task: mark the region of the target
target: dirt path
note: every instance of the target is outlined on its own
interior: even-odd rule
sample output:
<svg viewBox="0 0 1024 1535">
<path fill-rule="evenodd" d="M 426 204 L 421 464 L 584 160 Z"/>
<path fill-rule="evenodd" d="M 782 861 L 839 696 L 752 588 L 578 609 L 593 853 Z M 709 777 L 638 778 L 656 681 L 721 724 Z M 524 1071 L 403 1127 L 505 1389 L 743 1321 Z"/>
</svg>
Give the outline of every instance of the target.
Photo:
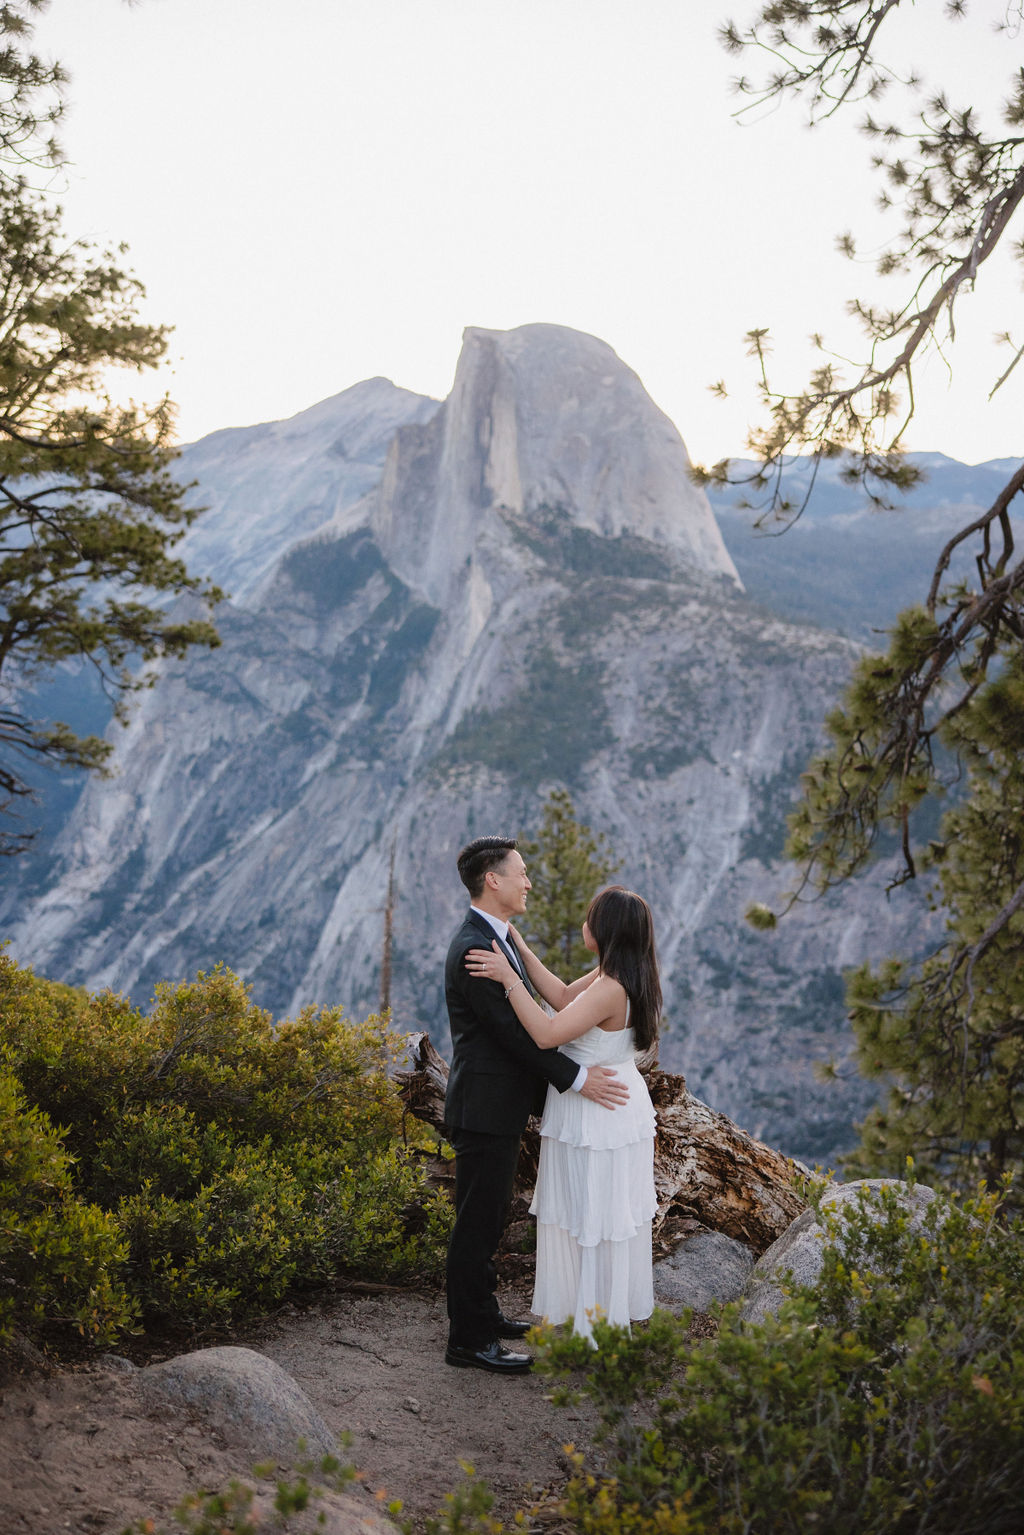
<svg viewBox="0 0 1024 1535">
<path fill-rule="evenodd" d="M 334 1432 L 351 1432 L 352 1444 L 344 1454 L 362 1473 L 357 1495 L 371 1508 L 398 1497 L 417 1524 L 440 1508 L 445 1494 L 461 1477 L 460 1462 L 469 1462 L 496 1494 L 496 1513 L 506 1516 L 563 1478 L 565 1442 L 585 1446 L 592 1421 L 584 1409 L 558 1409 L 547 1398 L 551 1383 L 538 1375 L 499 1379 L 479 1371 L 451 1369 L 443 1361 L 446 1322 L 443 1293 L 401 1292 L 381 1295 L 335 1295 L 305 1309 L 290 1310 L 230 1340 L 268 1355 L 294 1377 Z M 152 1515 L 164 1521 L 184 1493 L 223 1486 L 233 1475 L 253 1480 L 240 1454 L 217 1444 L 190 1419 L 147 1418 L 138 1405 L 132 1376 L 93 1366 L 12 1380 L 0 1395 L 0 1527 L 4 1535 L 119 1535 L 130 1521 Z M 507 1314 L 524 1315 L 526 1302 L 522 1292 L 505 1291 L 502 1302 Z"/>
</svg>

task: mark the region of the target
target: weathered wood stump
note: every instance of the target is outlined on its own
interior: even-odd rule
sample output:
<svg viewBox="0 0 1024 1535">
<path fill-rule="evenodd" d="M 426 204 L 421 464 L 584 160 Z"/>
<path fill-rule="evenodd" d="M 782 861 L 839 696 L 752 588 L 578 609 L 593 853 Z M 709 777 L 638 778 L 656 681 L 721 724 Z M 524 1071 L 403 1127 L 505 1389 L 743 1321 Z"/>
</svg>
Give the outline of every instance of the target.
<svg viewBox="0 0 1024 1535">
<path fill-rule="evenodd" d="M 777 1151 L 750 1137 L 725 1115 L 716 1112 L 688 1092 L 684 1077 L 657 1070 L 653 1052 L 637 1061 L 646 1078 L 659 1120 L 655 1151 L 655 1182 L 658 1206 L 654 1227 L 655 1255 L 662 1256 L 686 1236 L 702 1228 L 718 1231 L 747 1245 L 760 1256 L 806 1207 L 793 1185 L 793 1164 Z M 443 1134 L 444 1098 L 449 1068 L 424 1032 L 410 1036 L 411 1069 L 397 1074 L 405 1110 Z M 541 1140 L 532 1120 L 524 1134 L 514 1193 L 513 1217 L 523 1214 L 535 1182 Z"/>
</svg>

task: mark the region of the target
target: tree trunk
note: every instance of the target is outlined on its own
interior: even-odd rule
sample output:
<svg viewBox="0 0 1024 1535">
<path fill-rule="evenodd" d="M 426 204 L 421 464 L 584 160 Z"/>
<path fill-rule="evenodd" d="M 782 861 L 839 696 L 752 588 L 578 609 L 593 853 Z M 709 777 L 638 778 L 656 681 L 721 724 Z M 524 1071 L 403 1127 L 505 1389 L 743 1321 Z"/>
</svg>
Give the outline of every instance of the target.
<svg viewBox="0 0 1024 1535">
<path fill-rule="evenodd" d="M 655 1183 L 659 1210 L 654 1222 L 655 1256 L 663 1256 L 688 1235 L 702 1227 L 718 1231 L 747 1245 L 759 1256 L 805 1208 L 805 1202 L 792 1186 L 793 1164 L 780 1153 L 751 1138 L 725 1116 L 714 1111 L 688 1092 L 684 1077 L 656 1070 L 651 1057 L 637 1061 L 646 1076 L 658 1120 L 655 1154 Z M 396 1074 L 405 1109 L 443 1134 L 444 1097 L 449 1069 L 424 1032 L 410 1036 L 412 1069 Z M 540 1141 L 534 1120 L 524 1133 L 514 1193 L 514 1212 L 528 1204 L 536 1178 Z"/>
</svg>

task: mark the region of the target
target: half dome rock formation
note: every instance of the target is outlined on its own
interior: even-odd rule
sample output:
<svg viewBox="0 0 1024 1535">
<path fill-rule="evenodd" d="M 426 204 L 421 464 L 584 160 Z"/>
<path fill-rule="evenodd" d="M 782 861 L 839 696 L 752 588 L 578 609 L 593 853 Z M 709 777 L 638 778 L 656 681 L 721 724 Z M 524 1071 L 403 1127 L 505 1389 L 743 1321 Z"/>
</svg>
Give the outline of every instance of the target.
<svg viewBox="0 0 1024 1535">
<path fill-rule="evenodd" d="M 621 863 L 618 878 L 646 895 L 655 910 L 669 1018 L 660 1061 L 752 1134 L 812 1163 L 846 1144 L 872 1090 L 853 1079 L 838 1088 L 815 1080 L 814 1061 L 849 1053 L 840 970 L 874 951 L 918 947 L 922 917 L 910 898 L 887 905 L 867 883 L 795 912 L 773 936 L 755 933 L 742 921 L 745 906 L 778 890 L 786 808 L 859 647 L 821 629 L 784 622 L 744 596 L 702 494 L 690 483 L 681 437 L 606 344 L 562 327 L 531 325 L 513 332 L 469 330 L 451 396 L 441 405 L 373 379 L 288 422 L 217 434 L 186 450 L 181 470 L 212 509 L 196 526 L 190 556 L 235 595 L 220 611 L 221 649 L 166 666 L 116 741 L 116 777 L 89 782 L 32 887 L 9 883 L 0 916 L 18 958 L 59 979 L 126 990 L 144 1004 L 155 983 L 225 962 L 253 984 L 256 1000 L 284 1015 L 309 1002 L 342 1002 L 355 1014 L 377 1006 L 389 863 L 395 875 L 391 998 L 396 1026 L 445 1040 L 442 957 L 466 896 L 456 880 L 455 853 L 469 837 L 496 830 L 531 834 L 550 788 L 569 787 L 581 818 L 607 835 Z"/>
<path fill-rule="evenodd" d="M 563 514 L 576 527 L 609 539 L 625 534 L 657 543 L 698 571 L 725 576 L 740 585 L 706 497 L 689 479 L 690 460 L 679 432 L 651 400 L 640 381 L 604 341 L 560 326 L 533 324 L 508 332 L 467 328 L 451 394 L 430 422 L 397 430 L 370 524 L 391 567 L 436 606 L 443 605 L 458 574 L 497 512 L 513 524 L 524 516 Z"/>
</svg>

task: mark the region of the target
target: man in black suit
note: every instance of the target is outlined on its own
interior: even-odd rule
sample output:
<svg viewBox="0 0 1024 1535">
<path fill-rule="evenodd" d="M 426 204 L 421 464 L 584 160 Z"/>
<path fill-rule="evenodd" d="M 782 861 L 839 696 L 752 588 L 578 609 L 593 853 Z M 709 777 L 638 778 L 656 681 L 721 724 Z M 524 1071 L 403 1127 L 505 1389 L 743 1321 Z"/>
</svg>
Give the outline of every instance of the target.
<svg viewBox="0 0 1024 1535">
<path fill-rule="evenodd" d="M 555 1050 L 540 1050 L 520 1024 L 500 983 L 469 974 L 464 959 L 470 948 L 489 948 L 496 937 L 524 979 L 513 984 L 529 985 L 523 963 L 508 932 L 509 921 L 525 912 L 530 882 L 514 838 L 484 837 L 469 843 L 458 855 L 458 871 L 471 896 L 471 909 L 449 945 L 444 982 L 454 1051 L 445 1102 L 446 1134 L 456 1153 L 455 1222 L 448 1250 L 447 1281 L 449 1339 L 445 1357 L 448 1364 L 480 1368 L 505 1375 L 528 1371 L 532 1356 L 507 1350 L 499 1340 L 522 1337 L 531 1324 L 504 1318 L 495 1297 L 496 1273 L 493 1259 L 503 1231 L 518 1158 L 521 1135 L 530 1114 L 542 1111 L 547 1082 L 561 1091 L 577 1090 L 609 1109 L 624 1101 L 628 1093 L 613 1071 L 603 1067 L 582 1067 Z"/>
</svg>

